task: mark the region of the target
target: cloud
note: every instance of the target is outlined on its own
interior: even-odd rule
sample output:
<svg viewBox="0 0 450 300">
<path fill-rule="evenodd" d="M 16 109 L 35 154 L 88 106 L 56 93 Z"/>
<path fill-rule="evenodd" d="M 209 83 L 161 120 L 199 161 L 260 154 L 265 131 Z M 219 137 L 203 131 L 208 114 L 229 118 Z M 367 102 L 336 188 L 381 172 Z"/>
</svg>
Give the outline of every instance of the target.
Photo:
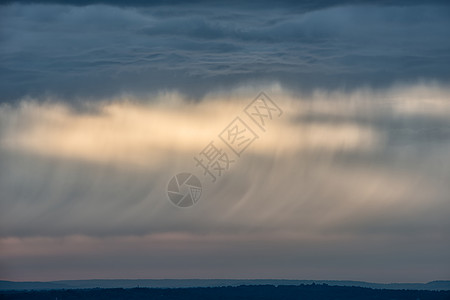
<svg viewBox="0 0 450 300">
<path fill-rule="evenodd" d="M 54 95 L 74 102 L 78 98 L 109 98 L 121 93 L 134 93 L 140 96 L 157 93 L 162 90 L 176 90 L 197 99 L 215 90 L 232 88 L 244 83 L 277 81 L 291 89 L 312 90 L 316 88 L 332 89 L 344 86 L 350 89 L 365 85 L 377 87 L 420 80 L 436 80 L 446 84 L 449 78 L 448 63 L 449 7 L 441 4 L 417 5 L 343 5 L 297 10 L 284 5 L 275 10 L 263 5 L 257 9 L 216 6 L 182 5 L 142 8 L 104 5 L 74 6 L 13 3 L 1 6 L 0 86 L 2 90 L 1 101 L 12 103 L 28 94 L 36 99 Z M 185 9 L 189 14 L 181 14 Z"/>
<path fill-rule="evenodd" d="M 80 113 L 61 103 L 50 103 L 24 102 L 18 107 L 4 107 L 0 112 L 3 125 L 3 135 L 1 146 L 7 151 L 21 151 L 43 156 L 81 160 L 95 163 L 129 165 L 146 168 L 158 163 L 163 163 L 168 151 L 184 154 L 194 153 L 200 145 L 205 145 L 231 121 L 231 117 L 242 109 L 244 103 L 235 99 L 209 99 L 194 105 L 185 102 L 177 95 L 165 94 L 158 100 L 150 99 L 150 103 L 154 101 L 159 105 L 143 104 L 138 100 L 122 99 L 117 101 L 89 105 L 91 111 Z M 359 126 L 351 122 L 331 125 L 312 121 L 308 126 L 285 123 L 274 125 L 279 134 L 267 137 L 248 151 L 266 155 L 266 149 L 270 149 L 271 145 L 277 144 L 287 151 L 296 151 L 303 148 L 321 148 L 333 151 L 337 148 L 349 150 L 358 149 L 370 149 L 378 143 L 381 138 L 367 126 Z M 167 98 L 173 98 L 178 105 L 168 104 Z M 286 111 L 295 118 L 300 115 L 295 111 Z M 302 140 L 290 139 L 294 135 L 302 136 Z M 19 123 L 18 127 L 13 125 Z"/>
<path fill-rule="evenodd" d="M 362 279 L 379 281 L 439 279 L 448 275 L 447 239 L 449 224 L 448 180 L 450 141 L 449 135 L 430 136 L 432 130 L 448 132 L 449 90 L 444 87 L 429 85 L 396 87 L 385 91 L 362 89 L 351 93 L 322 91 L 305 95 L 297 94 L 275 84 L 265 88 L 285 112 L 244 154 L 218 182 L 212 183 L 194 163 L 193 158 L 229 123 L 256 94 L 257 88 L 245 87 L 224 93 L 214 92 L 196 103 L 179 94 L 163 93 L 153 99 L 135 99 L 130 96 L 82 105 L 76 110 L 61 100 L 38 102 L 25 99 L 17 106 L 3 105 L 0 111 L 0 160 L 3 169 L 0 174 L 2 270 L 4 278 L 25 280 L 91 277 L 175 278 L 196 277 L 249 278 L 253 277 Z M 167 182 L 174 175 L 183 171 L 193 172 L 202 180 L 203 192 L 200 202 L 188 210 L 178 209 L 169 203 L 166 193 Z M 378 265 L 391 261 L 396 270 L 386 277 Z M 111 265 L 110 260 L 120 261 L 120 275 Z M 433 267 L 411 277 L 425 263 Z M 362 271 L 358 266 L 372 270 L 373 274 Z M 75 268 L 69 261 L 80 261 Z"/>
<path fill-rule="evenodd" d="M 380 93 L 369 90 L 361 90 L 353 93 L 319 92 L 311 96 L 294 95 L 274 85 L 269 89 L 284 111 L 284 115 L 246 151 L 219 184 L 213 184 L 195 165 L 193 158 L 212 140 L 218 140 L 217 136 L 234 117 L 240 115 L 254 89 L 240 89 L 230 94 L 216 93 L 199 102 L 190 102 L 178 94 L 162 94 L 156 99 L 140 99 L 120 98 L 102 103 L 89 104 L 89 110 L 71 110 L 62 102 L 41 103 L 25 101 L 18 107 L 4 106 L 0 111 L 2 129 L 0 137 L 1 159 L 6 172 L 2 172 L 2 236 L 60 236 L 75 234 L 100 236 L 173 232 L 233 232 L 237 230 L 326 232 L 331 231 L 401 234 L 407 231 L 441 231 L 446 225 L 448 187 L 445 182 L 450 164 L 448 157 L 450 123 L 447 117 L 450 110 L 447 89 L 436 86 L 399 87 Z M 165 188 L 169 178 L 181 170 L 197 173 L 205 185 L 203 202 L 188 212 L 180 212 L 172 207 L 166 199 Z"/>
<path fill-rule="evenodd" d="M 82 236 L 74 236 L 62 238 L 11 238 L 2 240 L 2 257 L 6 267 L 14 266 L 8 272 L 9 278 L 23 280 L 58 280 L 69 278 L 88 278 L 92 279 L 105 278 L 222 278 L 249 279 L 260 278 L 275 279 L 322 278 L 347 280 L 352 279 L 382 282 L 389 282 L 401 280 L 413 282 L 424 282 L 432 278 L 446 278 L 448 274 L 448 240 L 430 235 L 415 237 L 377 237 L 364 240 L 348 236 L 331 236 L 241 235 L 237 234 L 227 235 L 218 234 L 197 236 L 178 234 L 161 234 L 149 236 L 112 237 L 99 239 Z M 441 251 L 433 251 L 433 255 L 427 256 L 423 253 L 430 253 L 430 246 Z M 423 267 L 432 264 L 433 268 Z M 369 267 L 370 272 L 365 271 Z"/>
<path fill-rule="evenodd" d="M 443 2 L 406 2 L 373 4 L 366 2 L 312 2 L 248 5 L 244 7 L 199 2 L 188 5 L 181 2 L 155 2 L 86 1 L 67 5 L 61 1 L 29 1 L 0 4 L 0 213 L 1 277 L 34 280 L 87 277 L 129 277 L 302 278 L 423 281 L 448 277 L 449 185 L 450 120 L 449 61 L 449 7 Z M 255 127 L 259 137 L 217 182 L 213 184 L 192 159 L 212 140 L 227 150 L 217 136 L 236 115 L 245 118 L 242 108 L 263 89 L 282 107 L 284 113 L 264 132 Z M 202 180 L 202 200 L 193 208 L 181 211 L 169 203 L 165 190 L 172 175 L 188 171 Z"/>
</svg>

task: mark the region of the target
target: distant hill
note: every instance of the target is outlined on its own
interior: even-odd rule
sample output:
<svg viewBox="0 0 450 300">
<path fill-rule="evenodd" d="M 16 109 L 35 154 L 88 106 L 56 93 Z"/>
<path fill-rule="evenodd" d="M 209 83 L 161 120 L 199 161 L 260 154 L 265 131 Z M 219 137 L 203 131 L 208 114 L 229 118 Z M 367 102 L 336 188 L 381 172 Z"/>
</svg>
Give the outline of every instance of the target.
<svg viewBox="0 0 450 300">
<path fill-rule="evenodd" d="M 106 279 L 98 279 L 94 280 L 67 280 L 43 282 L 26 282 L 0 281 L 0 290 L 41 290 L 64 289 L 81 289 L 104 288 L 134 288 L 138 287 L 157 288 L 173 288 L 196 287 L 222 287 L 229 286 L 234 287 L 244 285 L 271 285 L 275 286 L 288 285 L 288 286 L 306 284 L 326 284 L 332 286 L 345 286 L 364 287 L 376 289 L 391 289 L 428 290 L 450 290 L 450 281 L 434 281 L 426 283 L 391 283 L 387 284 L 358 281 L 320 280 L 288 280 L 266 279 L 239 280 L 233 279 L 134 279 L 128 280 L 114 279 L 110 280 Z"/>
<path fill-rule="evenodd" d="M 244 285 L 236 287 L 207 287 L 185 288 L 132 288 L 126 289 L 122 288 L 106 289 L 66 289 L 22 291 L 0 291 L 0 300 L 43 300 L 54 299 L 75 300 L 79 299 L 90 300 L 139 300 L 143 299 L 166 300 L 188 300 L 192 299 L 213 300 L 239 299 L 246 300 L 270 300 L 274 299 L 293 300 L 301 299 L 316 300 L 414 300 L 450 300 L 450 291 L 408 290 L 382 289 L 374 289 L 361 287 L 333 286 L 325 284 L 311 284 L 309 285 Z"/>
</svg>

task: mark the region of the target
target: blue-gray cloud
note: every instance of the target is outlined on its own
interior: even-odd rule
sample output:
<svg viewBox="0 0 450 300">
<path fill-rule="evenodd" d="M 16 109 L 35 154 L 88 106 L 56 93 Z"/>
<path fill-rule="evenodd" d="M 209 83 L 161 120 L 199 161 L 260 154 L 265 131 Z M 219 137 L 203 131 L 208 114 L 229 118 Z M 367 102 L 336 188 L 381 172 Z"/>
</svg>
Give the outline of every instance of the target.
<svg viewBox="0 0 450 300">
<path fill-rule="evenodd" d="M 228 88 L 246 82 L 258 82 L 277 81 L 288 87 L 312 90 L 316 88 L 352 88 L 364 85 L 376 87 L 421 80 L 436 80 L 447 83 L 450 78 L 449 63 L 450 7 L 439 3 L 423 5 L 325 5 L 310 9 L 296 10 L 285 4 L 276 9 L 263 5 L 257 8 L 239 9 L 235 6 L 187 5 L 130 7 L 103 5 L 82 6 L 35 4 L 26 5 L 14 3 L 0 6 L 1 27 L 0 32 L 0 88 L 2 102 L 12 102 L 25 96 L 61 95 L 65 98 L 87 97 L 102 98 L 121 93 L 145 94 L 173 88 L 198 99 L 210 90 Z"/>
</svg>

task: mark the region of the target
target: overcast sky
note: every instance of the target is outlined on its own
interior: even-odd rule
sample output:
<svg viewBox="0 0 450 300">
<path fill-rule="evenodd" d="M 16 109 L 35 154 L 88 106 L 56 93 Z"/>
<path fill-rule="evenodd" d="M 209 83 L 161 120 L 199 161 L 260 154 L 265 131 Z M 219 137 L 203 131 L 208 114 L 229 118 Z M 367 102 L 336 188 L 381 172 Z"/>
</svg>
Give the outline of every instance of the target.
<svg viewBox="0 0 450 300">
<path fill-rule="evenodd" d="M 181 1 L 6 1 L 0 7 L 0 280 L 43 280 L 109 278 L 245 278 L 342 279 L 384 282 L 423 282 L 450 278 L 450 50 L 450 6 L 444 1 L 428 1 L 426 5 L 413 1 L 383 1 L 376 5 L 368 1 L 308 1 L 248 4 L 197 1 L 189 5 Z M 190 208 L 176 208 L 168 199 L 166 187 L 173 174 L 190 171 L 200 179 L 203 189 L 200 201 Z M 213 183 L 193 159 L 212 141 L 235 160 L 229 169 Z M 258 137 L 239 157 L 230 151 L 218 135 L 238 116 L 247 123 Z M 261 130 L 243 110 L 263 90 L 281 110 Z"/>
</svg>

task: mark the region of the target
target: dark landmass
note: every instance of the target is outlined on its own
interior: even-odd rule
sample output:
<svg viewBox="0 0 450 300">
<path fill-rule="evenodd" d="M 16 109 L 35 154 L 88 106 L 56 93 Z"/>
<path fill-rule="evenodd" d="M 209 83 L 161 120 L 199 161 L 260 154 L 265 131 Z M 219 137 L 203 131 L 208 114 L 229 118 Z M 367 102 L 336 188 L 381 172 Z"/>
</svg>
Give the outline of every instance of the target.
<svg viewBox="0 0 450 300">
<path fill-rule="evenodd" d="M 375 289 L 359 287 L 331 286 L 324 284 L 312 284 L 308 285 L 289 286 L 283 285 L 278 286 L 270 285 L 247 285 L 235 287 L 167 288 L 140 288 L 124 289 L 120 288 L 112 289 L 83 289 L 24 291 L 4 291 L 0 292 L 0 299 L 8 299 L 34 300 L 53 299 L 68 300 L 75 299 L 116 300 L 125 299 L 129 300 L 140 299 L 163 299 L 167 300 L 178 299 L 188 300 L 191 299 L 261 299 L 331 299 L 335 300 L 368 299 L 381 300 L 386 299 L 407 300 L 450 300 L 450 291 L 403 290 L 381 289 Z"/>
<path fill-rule="evenodd" d="M 82 289 L 105 288 L 134 288 L 138 287 L 157 288 L 177 288 L 200 287 L 221 287 L 228 286 L 235 287 L 245 285 L 269 285 L 278 286 L 285 285 L 285 286 L 306 284 L 326 284 L 336 286 L 345 286 L 364 287 L 378 289 L 399 289 L 422 290 L 450 290 L 450 281 L 433 281 L 426 283 L 391 283 L 387 284 L 358 281 L 320 280 L 287 280 L 265 279 L 240 280 L 232 279 L 146 279 L 128 280 L 116 279 L 112 280 L 102 279 L 96 280 L 69 280 L 42 282 L 26 282 L 0 281 L 0 290 L 37 290 L 60 289 Z"/>
</svg>

